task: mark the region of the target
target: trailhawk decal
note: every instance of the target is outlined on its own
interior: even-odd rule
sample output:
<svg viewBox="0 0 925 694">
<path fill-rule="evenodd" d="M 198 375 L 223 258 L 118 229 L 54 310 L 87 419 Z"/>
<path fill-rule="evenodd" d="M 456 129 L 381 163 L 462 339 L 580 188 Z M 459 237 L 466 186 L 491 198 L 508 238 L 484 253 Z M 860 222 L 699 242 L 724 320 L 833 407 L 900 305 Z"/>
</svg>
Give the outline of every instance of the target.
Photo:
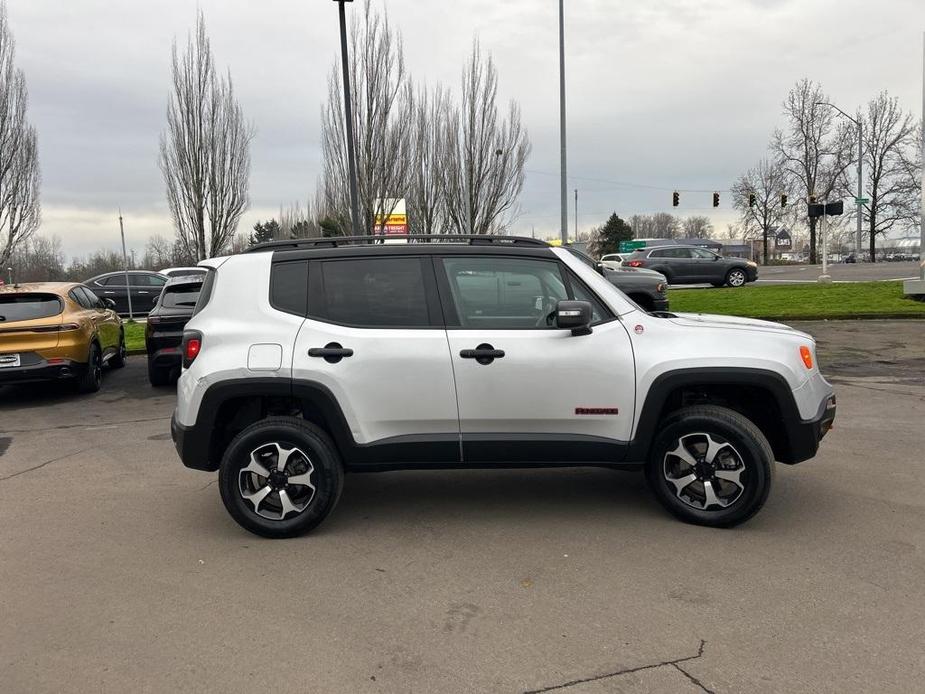
<svg viewBox="0 0 925 694">
<path fill-rule="evenodd" d="M 612 407 L 575 407 L 575 415 L 618 415 L 619 412 L 618 408 Z"/>
</svg>

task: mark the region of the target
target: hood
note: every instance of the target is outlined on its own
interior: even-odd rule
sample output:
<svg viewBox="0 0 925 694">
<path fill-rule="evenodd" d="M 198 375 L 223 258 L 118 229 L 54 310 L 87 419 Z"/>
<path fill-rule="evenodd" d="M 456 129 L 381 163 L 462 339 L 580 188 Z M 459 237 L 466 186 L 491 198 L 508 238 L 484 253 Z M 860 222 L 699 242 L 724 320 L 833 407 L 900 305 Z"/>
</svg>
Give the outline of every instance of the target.
<svg viewBox="0 0 925 694">
<path fill-rule="evenodd" d="M 757 319 L 724 315 L 685 313 L 678 313 L 672 312 L 673 316 L 672 321 L 676 324 L 691 327 L 724 328 L 743 329 L 779 333 L 784 333 L 803 337 L 812 340 L 812 336 L 780 323 Z"/>
<path fill-rule="evenodd" d="M 636 276 L 643 277 L 648 276 L 657 278 L 661 281 L 665 281 L 666 277 L 661 273 L 650 269 L 621 266 L 617 268 L 606 268 L 606 277 L 612 274 L 616 276 Z"/>
</svg>

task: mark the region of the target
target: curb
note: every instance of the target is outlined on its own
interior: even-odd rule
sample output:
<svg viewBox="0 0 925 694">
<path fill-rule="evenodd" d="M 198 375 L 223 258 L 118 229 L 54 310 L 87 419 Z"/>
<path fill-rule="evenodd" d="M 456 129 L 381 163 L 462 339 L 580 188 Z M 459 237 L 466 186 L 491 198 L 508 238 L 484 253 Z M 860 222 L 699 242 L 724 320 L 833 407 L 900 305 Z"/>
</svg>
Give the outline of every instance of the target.
<svg viewBox="0 0 925 694">
<path fill-rule="evenodd" d="M 146 349 L 130 349 L 132 350 L 126 349 L 126 355 L 130 356 L 147 355 Z"/>
</svg>

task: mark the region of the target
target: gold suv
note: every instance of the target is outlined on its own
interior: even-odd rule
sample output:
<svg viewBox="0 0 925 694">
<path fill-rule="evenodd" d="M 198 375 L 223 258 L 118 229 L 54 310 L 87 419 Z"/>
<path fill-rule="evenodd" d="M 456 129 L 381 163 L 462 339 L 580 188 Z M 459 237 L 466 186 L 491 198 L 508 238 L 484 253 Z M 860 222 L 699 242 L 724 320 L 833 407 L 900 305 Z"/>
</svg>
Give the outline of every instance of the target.
<svg viewBox="0 0 925 694">
<path fill-rule="evenodd" d="M 85 286 L 75 283 L 46 282 L 0 286 L 0 386 L 15 383 L 56 380 L 72 381 L 80 392 L 96 392 L 100 389 L 103 363 L 118 369 L 125 365 L 125 343 L 123 326 L 110 300 L 99 298 Z"/>
</svg>

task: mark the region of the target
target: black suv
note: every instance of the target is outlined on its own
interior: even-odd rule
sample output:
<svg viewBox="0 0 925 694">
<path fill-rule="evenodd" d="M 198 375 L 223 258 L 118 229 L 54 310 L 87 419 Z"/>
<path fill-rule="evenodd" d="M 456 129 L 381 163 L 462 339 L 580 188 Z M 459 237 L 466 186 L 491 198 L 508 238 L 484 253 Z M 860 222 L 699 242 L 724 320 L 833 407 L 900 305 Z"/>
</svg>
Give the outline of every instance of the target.
<svg viewBox="0 0 925 694">
<path fill-rule="evenodd" d="M 195 306 L 201 290 L 204 277 L 199 275 L 173 277 L 164 287 L 154 307 L 149 314 L 145 329 L 145 336 L 148 359 L 148 375 L 151 385 L 156 386 L 168 385 L 179 373 L 181 365 L 181 346 L 184 327 L 193 314 Z"/>
<path fill-rule="evenodd" d="M 707 249 L 694 246 L 667 245 L 651 247 L 633 252 L 624 262 L 624 266 L 654 270 L 664 275 L 670 284 L 695 284 L 708 283 L 718 287 L 725 285 L 736 287 L 744 286 L 748 282 L 754 282 L 758 276 L 758 268 L 756 263 L 739 258 L 726 258 Z"/>
<path fill-rule="evenodd" d="M 149 312 L 167 281 L 167 277 L 159 273 L 139 270 L 132 270 L 127 272 L 121 271 L 107 273 L 91 278 L 85 282 L 96 295 L 104 299 L 111 299 L 115 304 L 115 310 L 121 314 L 129 314 L 129 295 L 131 299 L 131 314 L 136 315 L 143 315 Z"/>
</svg>

